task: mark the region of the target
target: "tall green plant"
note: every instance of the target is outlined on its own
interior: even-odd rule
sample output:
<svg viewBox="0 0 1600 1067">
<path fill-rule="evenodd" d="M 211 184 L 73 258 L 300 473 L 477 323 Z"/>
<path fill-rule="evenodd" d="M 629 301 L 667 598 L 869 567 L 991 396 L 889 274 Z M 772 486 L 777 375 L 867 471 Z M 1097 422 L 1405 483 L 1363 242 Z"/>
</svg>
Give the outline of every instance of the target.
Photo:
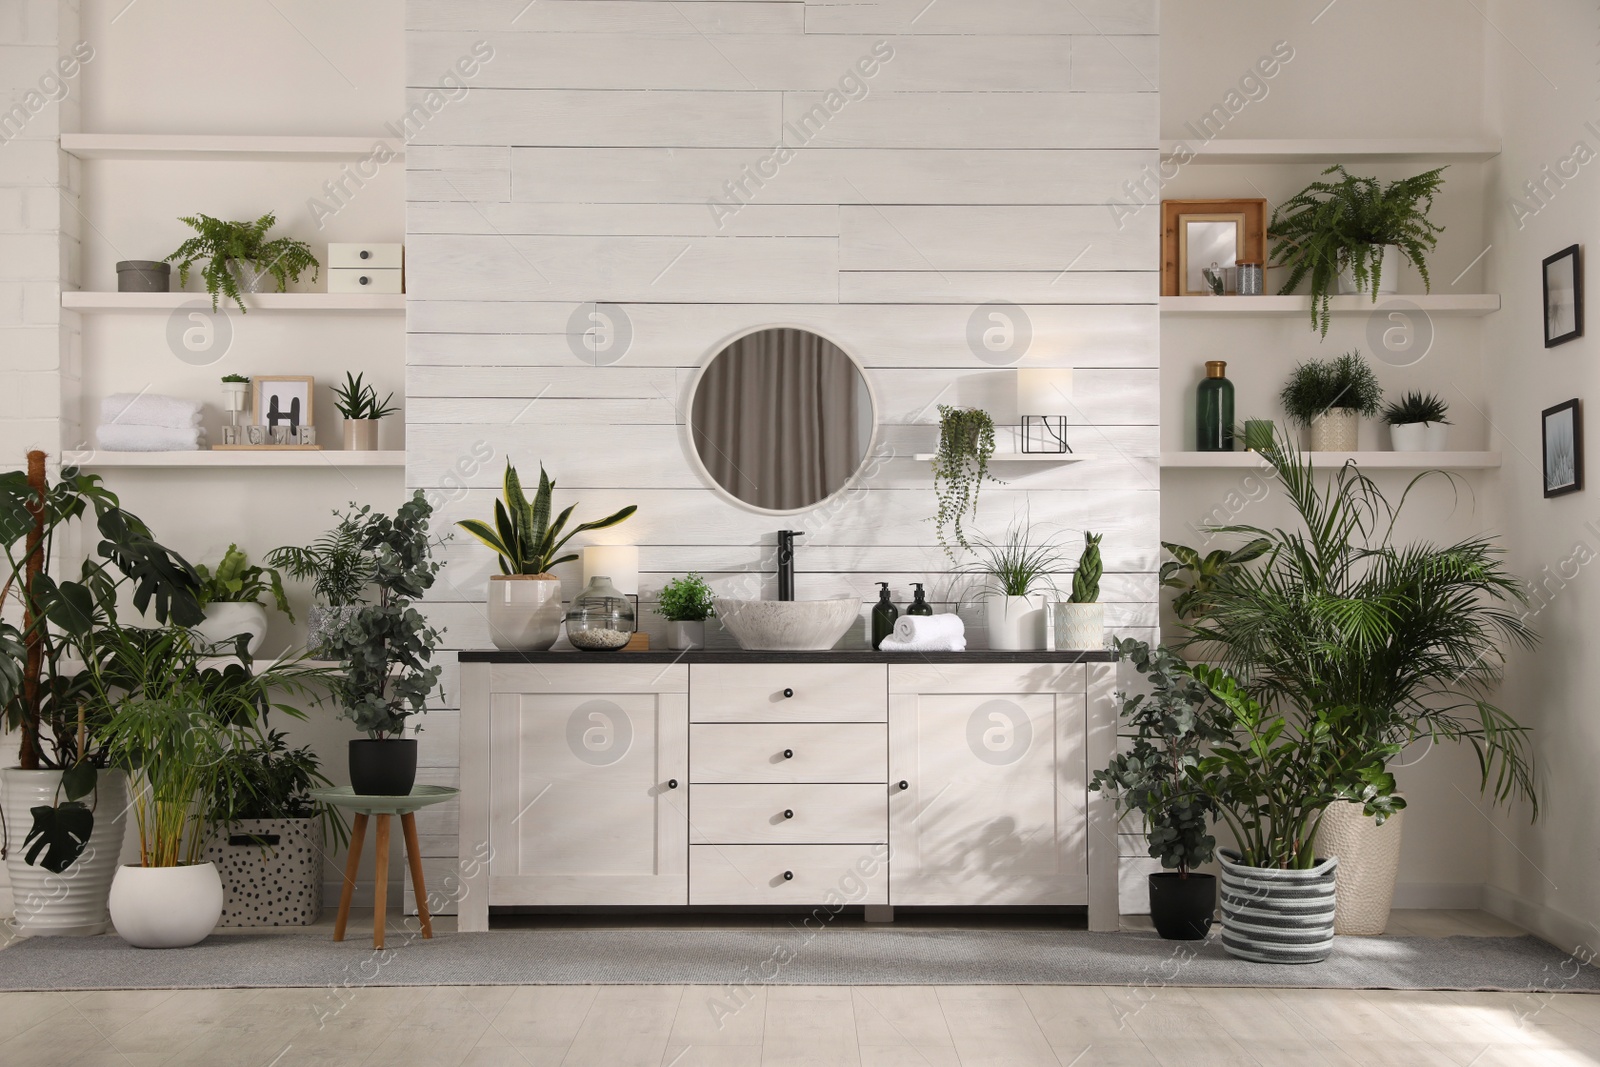
<svg viewBox="0 0 1600 1067">
<path fill-rule="evenodd" d="M 983 410 L 940 405 L 940 434 L 938 450 L 932 462 L 934 484 L 938 505 L 935 521 L 938 540 L 951 560 L 955 560 L 954 548 L 971 549 L 962 521 L 968 516 L 976 517 L 979 493 L 984 480 L 1000 483 L 988 473 L 988 463 L 995 450 L 995 429 L 991 416 Z"/>
<path fill-rule="evenodd" d="M 456 524 L 498 554 L 501 573 L 509 575 L 545 575 L 555 566 L 578 558 L 577 553 L 560 554 L 565 545 L 578 533 L 613 527 L 637 512 L 637 505 L 629 505 L 602 519 L 580 524 L 562 537 L 562 532 L 576 505 L 570 505 L 551 521 L 553 492 L 556 484 L 541 467 L 539 487 L 533 500 L 527 499 L 515 468 L 508 461 L 503 482 L 503 499 L 495 502 L 495 527 L 478 520 L 461 520 Z"/>
<path fill-rule="evenodd" d="M 1003 541 L 976 538 L 972 547 L 977 559 L 959 572 L 985 579 L 984 596 L 1026 596 L 1034 593 L 1055 590 L 1054 575 L 1065 569 L 1065 553 L 1056 538 L 1048 536 L 1035 542 L 1031 524 L 1026 518 L 1009 526 Z"/>
<path fill-rule="evenodd" d="M 1216 549 L 1203 556 L 1195 549 L 1171 542 L 1162 542 L 1162 547 L 1175 558 L 1161 564 L 1159 578 L 1161 586 L 1180 590 L 1173 602 L 1173 610 L 1180 619 L 1187 619 L 1206 610 L 1210 591 L 1236 568 L 1257 559 L 1271 548 L 1271 541 L 1259 537 L 1236 549 Z"/>
<path fill-rule="evenodd" d="M 178 264 L 180 286 L 186 284 L 193 264 L 205 260 L 201 275 L 213 300 L 213 311 L 218 309 L 220 293 L 234 301 L 243 313 L 247 313 L 234 271 L 247 263 L 258 272 L 268 273 L 276 280 L 278 293 L 286 291 L 287 281 L 296 280 L 308 269 L 317 277 L 320 265 L 305 242 L 286 237 L 267 240 L 266 234 L 276 222 L 275 213 L 270 212 L 251 222 L 224 221 L 202 214 L 179 219 L 197 232 L 165 259 Z"/>
<path fill-rule="evenodd" d="M 1103 535 L 1085 532 L 1085 545 L 1073 575 L 1072 589 L 1068 602 L 1086 604 L 1097 603 L 1099 595 L 1099 584 L 1104 571 L 1099 548 Z"/>
</svg>

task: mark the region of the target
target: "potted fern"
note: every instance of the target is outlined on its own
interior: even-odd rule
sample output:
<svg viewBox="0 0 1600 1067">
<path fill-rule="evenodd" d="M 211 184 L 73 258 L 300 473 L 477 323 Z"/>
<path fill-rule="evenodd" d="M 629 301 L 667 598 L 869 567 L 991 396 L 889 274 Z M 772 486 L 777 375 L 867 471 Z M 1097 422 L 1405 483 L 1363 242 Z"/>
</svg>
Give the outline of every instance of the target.
<svg viewBox="0 0 1600 1067">
<path fill-rule="evenodd" d="M 216 311 L 221 295 L 235 302 L 243 314 L 247 312 L 241 293 L 285 292 L 289 281 L 296 281 L 308 269 L 316 280 L 320 265 L 306 243 L 283 235 L 268 241 L 267 234 L 277 220 L 271 211 L 252 222 L 223 221 L 204 214 L 179 218 L 197 232 L 164 259 L 178 264 L 180 287 L 186 283 L 192 266 L 203 261 L 200 272 Z"/>
<path fill-rule="evenodd" d="M 348 370 L 346 383 L 334 388 L 335 404 L 343 420 L 343 444 L 345 450 L 372 451 L 377 449 L 379 421 L 395 412 L 397 408 L 391 404 L 393 393 L 388 394 L 381 402 L 377 399 L 375 388 L 363 382 L 364 374 L 351 374 Z"/>
<path fill-rule="evenodd" d="M 1415 265 L 1427 288 L 1432 289 L 1426 259 L 1444 228 L 1426 217 L 1442 184 L 1442 168 L 1386 184 L 1374 178 L 1352 176 L 1339 164 L 1326 169 L 1323 176 L 1337 174 L 1338 181 L 1316 181 L 1275 209 L 1270 224 L 1273 265 L 1289 270 L 1279 295 L 1291 295 L 1302 282 L 1310 279 L 1312 325 L 1325 337 L 1330 323 L 1330 299 L 1336 288 L 1339 293 L 1370 294 L 1374 302 L 1380 293 L 1395 293 L 1401 257 Z"/>
<path fill-rule="evenodd" d="M 1446 404 L 1438 395 L 1409 392 L 1399 401 L 1390 403 L 1383 412 L 1383 421 L 1389 425 L 1393 450 L 1408 452 L 1440 452 L 1446 449 L 1449 423 Z"/>
<path fill-rule="evenodd" d="M 1358 444 L 1360 415 L 1377 415 L 1382 399 L 1382 390 L 1375 374 L 1357 350 L 1332 359 L 1306 361 L 1296 367 L 1279 396 L 1289 419 L 1311 429 L 1311 450 L 1316 451 L 1354 451 Z"/>
<path fill-rule="evenodd" d="M 984 480 L 999 481 L 988 474 L 988 463 L 995 450 L 995 432 L 992 417 L 984 410 L 940 405 L 940 434 L 938 450 L 932 462 L 934 485 L 938 500 L 938 510 L 935 518 L 938 540 L 948 556 L 954 561 L 954 547 L 971 548 L 963 527 L 963 517 L 975 516 L 979 491 Z"/>
<path fill-rule="evenodd" d="M 700 574 L 692 572 L 683 577 L 673 579 L 663 586 L 656 611 L 668 621 L 668 647 L 671 651 L 705 648 L 705 620 L 715 616 L 714 597 L 712 590 Z"/>
<path fill-rule="evenodd" d="M 1103 571 L 1100 546 L 1103 535 L 1085 532 L 1085 545 L 1073 575 L 1072 590 L 1068 600 L 1055 604 L 1055 643 L 1057 650 L 1100 650 L 1104 644 L 1104 606 L 1098 602 L 1100 581 Z"/>
</svg>

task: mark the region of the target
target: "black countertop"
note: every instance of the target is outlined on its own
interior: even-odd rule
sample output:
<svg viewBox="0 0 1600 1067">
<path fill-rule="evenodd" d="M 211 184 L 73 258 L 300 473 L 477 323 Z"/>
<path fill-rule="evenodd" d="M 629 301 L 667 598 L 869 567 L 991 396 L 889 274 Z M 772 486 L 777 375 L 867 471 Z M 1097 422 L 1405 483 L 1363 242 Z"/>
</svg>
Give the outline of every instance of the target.
<svg viewBox="0 0 1600 1067">
<path fill-rule="evenodd" d="M 639 652 L 590 652 L 566 650 L 544 652 L 479 649 L 458 652 L 462 663 L 481 662 L 505 664 L 576 664 L 637 663 L 641 664 L 816 663 L 970 663 L 974 664 L 1089 663 L 1114 662 L 1115 654 L 1108 651 L 1011 651 L 979 650 L 963 652 L 931 652 L 893 653 L 863 649 L 819 651 L 749 651 L 728 649 L 683 651 L 655 650 Z"/>
</svg>

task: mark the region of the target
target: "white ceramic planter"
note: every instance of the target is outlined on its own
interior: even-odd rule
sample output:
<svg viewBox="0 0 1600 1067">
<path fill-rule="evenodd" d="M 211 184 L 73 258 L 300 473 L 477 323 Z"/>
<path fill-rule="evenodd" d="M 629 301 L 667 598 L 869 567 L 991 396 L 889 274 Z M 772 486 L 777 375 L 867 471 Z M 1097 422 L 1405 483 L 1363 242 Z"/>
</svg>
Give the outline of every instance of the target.
<svg viewBox="0 0 1600 1067">
<path fill-rule="evenodd" d="M 248 409 L 250 382 L 221 382 L 224 404 L 224 410 L 231 412 L 241 412 Z"/>
<path fill-rule="evenodd" d="M 1104 605 L 1097 603 L 1082 603 L 1061 602 L 1054 604 L 1055 648 L 1060 651 L 1098 651 L 1104 648 Z"/>
<path fill-rule="evenodd" d="M 1317 852 L 1338 859 L 1336 876 L 1337 892 L 1334 924 L 1337 935 L 1380 936 L 1387 926 L 1394 894 L 1401 852 L 1404 810 L 1390 817 L 1379 827 L 1375 819 L 1363 814 L 1361 804 L 1337 801 L 1325 811 L 1317 836 Z"/>
<path fill-rule="evenodd" d="M 94 810 L 94 826 L 84 853 L 60 875 L 25 863 L 23 843 L 33 823 L 31 807 L 53 804 L 62 773 L 58 770 L 30 771 L 8 768 L 0 776 L 8 842 L 6 868 L 12 890 L 17 933 L 28 936 L 84 936 L 104 933 L 109 925 L 108 894 L 120 860 L 130 799 L 126 774 L 119 770 L 100 770 L 96 793 L 84 799 Z"/>
<path fill-rule="evenodd" d="M 1354 451 L 1358 448 L 1360 413 L 1353 409 L 1335 408 L 1314 417 L 1311 426 L 1311 451 Z"/>
<path fill-rule="evenodd" d="M 223 654 L 232 654 L 234 637 L 242 632 L 251 635 L 246 647 L 251 656 L 256 655 L 264 640 L 268 623 L 267 611 L 263 605 L 254 602 L 234 603 L 221 603 L 213 602 L 205 607 L 206 618 L 193 630 L 205 644 Z"/>
<path fill-rule="evenodd" d="M 1444 423 L 1410 423 L 1390 426 L 1391 441 L 1394 452 L 1438 452 L 1446 450 L 1448 438 L 1448 425 Z"/>
<path fill-rule="evenodd" d="M 996 596 L 988 599 L 985 606 L 990 649 L 1007 651 L 1028 651 L 1043 650 L 1046 645 L 1046 611 L 1040 596 Z"/>
<path fill-rule="evenodd" d="M 380 420 L 365 419 L 361 420 L 345 419 L 343 423 L 343 448 L 348 451 L 375 451 L 378 447 L 378 431 Z"/>
<path fill-rule="evenodd" d="M 678 651 L 705 648 L 705 622 L 701 620 L 685 621 L 669 620 L 667 624 L 667 646 L 669 650 Z"/>
<path fill-rule="evenodd" d="M 1381 265 L 1380 278 L 1376 291 L 1378 295 L 1384 295 L 1397 293 L 1402 260 L 1398 246 L 1386 245 L 1384 249 Z M 1364 291 L 1357 286 L 1353 271 L 1346 269 L 1340 271 L 1338 279 L 1339 293 L 1343 295 L 1371 295 L 1371 289 Z"/>
<path fill-rule="evenodd" d="M 562 606 L 560 581 L 554 575 L 495 575 L 490 578 L 488 589 L 488 617 L 491 640 L 497 649 L 517 651 L 544 651 L 553 646 L 559 637 L 564 614 Z"/>
<path fill-rule="evenodd" d="M 112 883 L 109 905 L 112 922 L 119 936 L 136 948 L 179 948 L 197 944 L 215 929 L 222 913 L 224 898 L 222 882 L 214 863 L 206 862 L 196 865 L 150 868 L 134 865 L 120 866 Z"/>
</svg>

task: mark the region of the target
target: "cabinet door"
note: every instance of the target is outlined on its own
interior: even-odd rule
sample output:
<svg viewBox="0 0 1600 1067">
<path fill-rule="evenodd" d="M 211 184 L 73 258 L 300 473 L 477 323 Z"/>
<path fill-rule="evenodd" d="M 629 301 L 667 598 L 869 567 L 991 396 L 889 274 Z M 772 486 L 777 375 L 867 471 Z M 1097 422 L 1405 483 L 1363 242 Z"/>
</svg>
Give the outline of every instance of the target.
<svg viewBox="0 0 1600 1067">
<path fill-rule="evenodd" d="M 890 903 L 896 905 L 1031 905 L 1086 904 L 1086 672 L 1082 665 L 890 665 Z"/>
<path fill-rule="evenodd" d="M 659 668 L 627 667 L 585 672 L 569 680 L 556 666 L 542 668 L 521 690 L 491 695 L 490 760 L 492 786 L 490 896 L 496 905 L 678 905 L 687 904 L 687 694 L 650 688 L 668 674 Z M 643 670 L 635 689 L 627 672 Z"/>
</svg>

